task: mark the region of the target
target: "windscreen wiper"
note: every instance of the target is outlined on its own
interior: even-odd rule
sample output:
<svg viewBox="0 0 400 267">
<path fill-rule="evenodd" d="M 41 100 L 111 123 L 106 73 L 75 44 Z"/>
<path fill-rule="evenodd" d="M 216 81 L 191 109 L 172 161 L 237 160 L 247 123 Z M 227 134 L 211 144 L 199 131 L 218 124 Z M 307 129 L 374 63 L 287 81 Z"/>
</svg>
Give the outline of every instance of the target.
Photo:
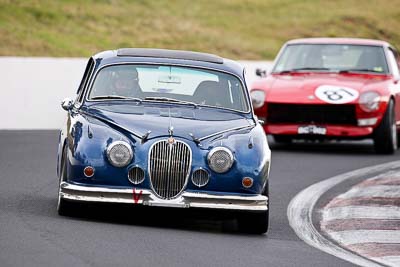
<svg viewBox="0 0 400 267">
<path fill-rule="evenodd" d="M 198 107 L 198 104 L 197 104 L 193 102 L 180 100 L 172 98 L 164 97 L 145 97 L 144 101 L 152 101 L 169 102 L 181 104 L 192 105 L 196 108 Z"/>
<path fill-rule="evenodd" d="M 368 68 L 363 69 L 359 68 L 361 69 L 347 69 L 339 70 L 338 73 L 343 73 L 358 72 L 369 72 L 378 73 L 382 73 L 384 72 L 373 70 L 375 69 L 366 69 Z"/>
<path fill-rule="evenodd" d="M 132 100 L 140 102 L 142 102 L 142 99 L 133 97 L 129 97 L 116 95 L 105 95 L 101 96 L 95 96 L 89 99 L 92 100 L 96 100 L 113 99 L 117 99 Z"/>
<path fill-rule="evenodd" d="M 322 71 L 331 71 L 331 69 L 327 68 L 311 67 L 305 67 L 303 68 L 296 68 L 285 70 L 283 70 L 276 73 L 281 74 L 296 72 L 305 71 L 313 70 Z"/>
</svg>

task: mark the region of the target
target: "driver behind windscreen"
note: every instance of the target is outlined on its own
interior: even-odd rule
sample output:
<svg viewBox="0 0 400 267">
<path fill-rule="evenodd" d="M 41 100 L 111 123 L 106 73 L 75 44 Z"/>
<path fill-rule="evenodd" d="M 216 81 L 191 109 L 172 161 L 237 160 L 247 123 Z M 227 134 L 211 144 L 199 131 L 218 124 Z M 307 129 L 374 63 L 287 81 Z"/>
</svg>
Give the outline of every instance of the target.
<svg viewBox="0 0 400 267">
<path fill-rule="evenodd" d="M 129 97 L 141 97 L 143 93 L 140 87 L 138 73 L 135 67 L 128 67 L 124 66 L 119 68 L 112 74 L 112 95 L 124 96 Z"/>
</svg>

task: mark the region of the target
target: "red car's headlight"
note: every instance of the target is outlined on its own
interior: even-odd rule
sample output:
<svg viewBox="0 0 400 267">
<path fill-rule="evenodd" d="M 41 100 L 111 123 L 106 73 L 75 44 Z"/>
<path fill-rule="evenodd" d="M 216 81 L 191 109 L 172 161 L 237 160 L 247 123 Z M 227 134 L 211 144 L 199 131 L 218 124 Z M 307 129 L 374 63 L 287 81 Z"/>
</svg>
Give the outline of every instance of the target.
<svg viewBox="0 0 400 267">
<path fill-rule="evenodd" d="M 256 90 L 252 90 L 250 94 L 254 110 L 255 109 L 262 107 L 264 105 L 265 97 L 265 91 L 263 90 L 254 89 Z"/>
<path fill-rule="evenodd" d="M 359 102 L 360 108 L 364 111 L 369 112 L 376 111 L 379 107 L 379 103 L 381 99 L 381 95 L 378 93 L 374 91 L 370 91 L 363 93 L 360 95 Z"/>
</svg>

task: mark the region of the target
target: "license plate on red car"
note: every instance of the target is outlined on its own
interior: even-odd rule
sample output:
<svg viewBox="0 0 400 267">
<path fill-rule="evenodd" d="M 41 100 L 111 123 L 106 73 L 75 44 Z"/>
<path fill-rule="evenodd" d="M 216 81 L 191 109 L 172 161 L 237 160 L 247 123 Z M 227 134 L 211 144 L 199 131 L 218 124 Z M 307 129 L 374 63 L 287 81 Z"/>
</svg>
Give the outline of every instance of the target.
<svg viewBox="0 0 400 267">
<path fill-rule="evenodd" d="M 313 125 L 309 125 L 305 126 L 299 126 L 298 129 L 298 134 L 305 134 L 322 135 L 326 135 L 327 130 L 326 127 Z"/>
</svg>

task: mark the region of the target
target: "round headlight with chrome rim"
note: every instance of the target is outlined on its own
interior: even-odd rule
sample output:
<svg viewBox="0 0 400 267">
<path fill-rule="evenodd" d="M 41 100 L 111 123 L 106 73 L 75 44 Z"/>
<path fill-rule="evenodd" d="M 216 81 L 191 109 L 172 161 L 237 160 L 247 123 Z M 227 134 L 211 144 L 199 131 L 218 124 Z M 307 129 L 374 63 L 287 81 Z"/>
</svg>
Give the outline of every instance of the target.
<svg viewBox="0 0 400 267">
<path fill-rule="evenodd" d="M 215 172 L 220 173 L 224 173 L 228 171 L 232 166 L 234 161 L 234 158 L 232 153 L 228 148 L 222 147 L 215 147 L 209 152 L 207 157 L 210 168 Z"/>
<path fill-rule="evenodd" d="M 373 91 L 368 91 L 361 94 L 359 100 L 359 104 L 361 109 L 367 112 L 371 112 L 377 110 L 379 107 L 379 103 L 381 99 L 381 95 L 377 92 Z"/>
<path fill-rule="evenodd" d="M 254 110 L 255 109 L 259 108 L 263 106 L 265 101 L 265 94 L 264 90 L 254 89 L 256 90 L 252 90 L 250 93 L 253 106 Z"/>
<path fill-rule="evenodd" d="M 107 157 L 109 161 L 113 166 L 118 167 L 124 167 L 128 165 L 131 161 L 133 157 L 133 153 L 131 148 L 129 144 L 127 142 L 121 141 L 116 141 L 112 143 L 107 147 Z"/>
</svg>

